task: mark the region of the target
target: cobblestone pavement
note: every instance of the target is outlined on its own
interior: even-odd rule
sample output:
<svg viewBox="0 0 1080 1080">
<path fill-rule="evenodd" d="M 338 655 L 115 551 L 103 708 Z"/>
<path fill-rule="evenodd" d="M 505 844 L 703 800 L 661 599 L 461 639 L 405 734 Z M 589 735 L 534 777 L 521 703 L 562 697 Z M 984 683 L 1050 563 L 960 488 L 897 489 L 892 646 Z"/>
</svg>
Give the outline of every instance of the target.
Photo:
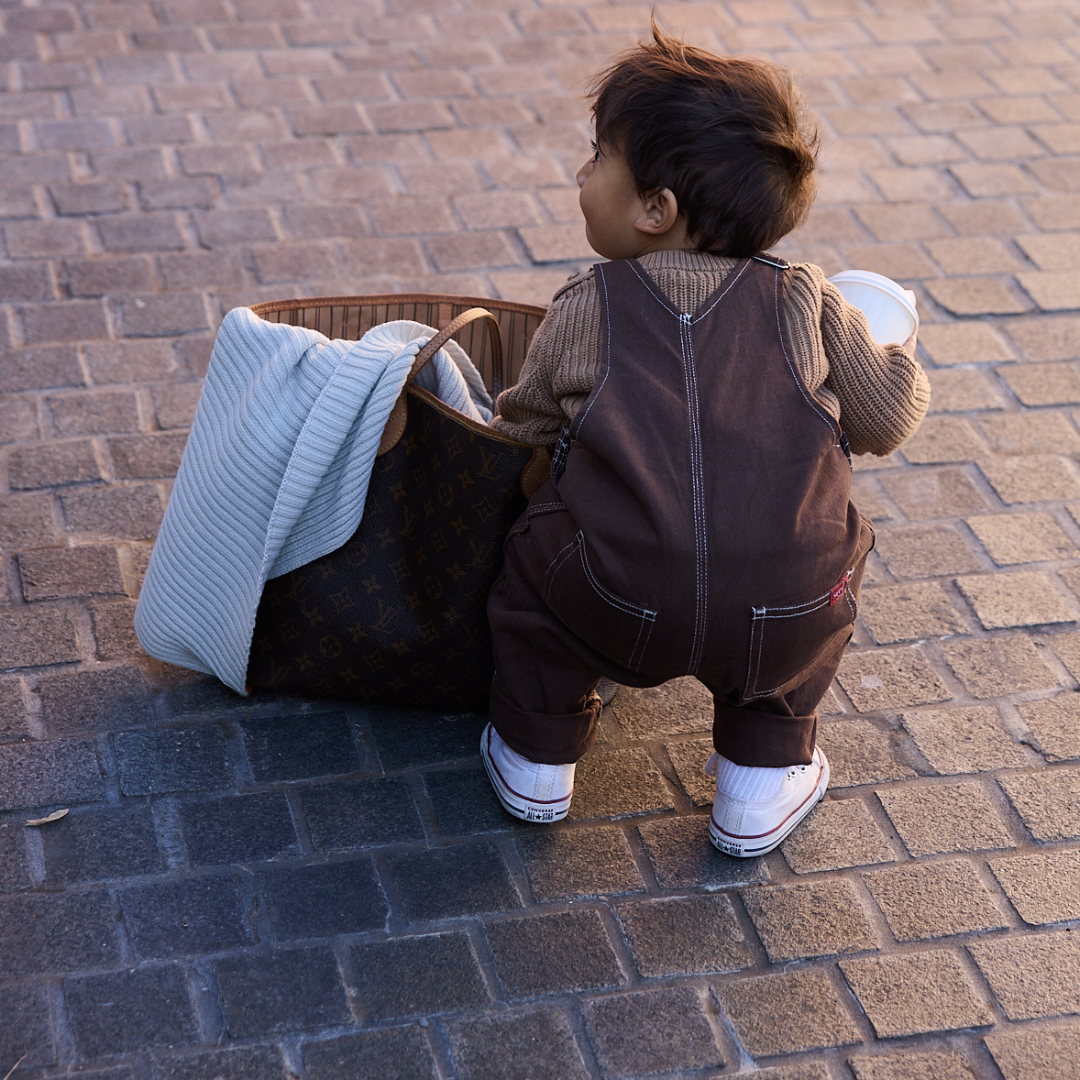
<svg viewBox="0 0 1080 1080">
<path fill-rule="evenodd" d="M 1080 1068 L 1080 368 L 1080 5 L 1074 0 L 737 0 L 658 5 L 663 21 L 713 48 L 769 54 L 796 71 L 829 133 L 820 202 L 785 254 L 887 273 L 918 291 L 934 413 L 899 455 L 856 463 L 857 503 L 879 526 L 855 641 L 829 700 L 820 740 L 835 765 L 830 795 L 779 852 L 749 863 L 720 857 L 706 842 L 708 701 L 692 681 L 620 696 L 605 713 L 600 744 L 583 764 L 571 821 L 550 830 L 512 825 L 480 777 L 477 717 L 452 718 L 261 696 L 245 700 L 142 656 L 130 628 L 133 606 L 223 310 L 265 298 L 414 288 L 544 301 L 568 272 L 589 263 L 571 178 L 587 147 L 583 80 L 645 29 L 647 7 L 571 0 L 0 0 L 0 536 L 6 573 L 0 622 L 0 1075 L 121 1080 L 450 1077 L 503 1080 L 754 1074 L 765 1080 L 1076 1080 Z M 25 821 L 68 807 L 62 821 L 28 828 Z"/>
</svg>

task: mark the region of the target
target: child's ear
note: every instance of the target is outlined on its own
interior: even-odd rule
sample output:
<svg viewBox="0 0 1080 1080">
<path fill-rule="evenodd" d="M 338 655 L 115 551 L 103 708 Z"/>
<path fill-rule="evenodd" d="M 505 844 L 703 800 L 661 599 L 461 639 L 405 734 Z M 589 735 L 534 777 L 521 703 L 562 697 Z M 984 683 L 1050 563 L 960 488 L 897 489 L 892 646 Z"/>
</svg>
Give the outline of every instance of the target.
<svg viewBox="0 0 1080 1080">
<path fill-rule="evenodd" d="M 635 228 L 641 232 L 658 236 L 669 232 L 675 225 L 679 217 L 679 207 L 674 193 L 668 187 L 656 191 L 642 198 L 641 212 L 635 222 Z"/>
</svg>

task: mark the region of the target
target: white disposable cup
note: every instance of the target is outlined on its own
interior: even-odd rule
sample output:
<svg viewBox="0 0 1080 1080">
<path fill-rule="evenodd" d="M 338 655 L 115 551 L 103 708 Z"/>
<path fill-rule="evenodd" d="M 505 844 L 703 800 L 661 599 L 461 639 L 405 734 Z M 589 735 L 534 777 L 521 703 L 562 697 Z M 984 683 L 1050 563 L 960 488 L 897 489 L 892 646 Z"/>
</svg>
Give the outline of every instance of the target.
<svg viewBox="0 0 1080 1080">
<path fill-rule="evenodd" d="M 918 329 L 919 321 L 914 292 L 904 289 L 892 279 L 870 271 L 850 270 L 836 274 L 829 279 L 839 290 L 846 300 L 863 311 L 867 318 L 871 334 L 878 344 L 903 343 Z"/>
</svg>

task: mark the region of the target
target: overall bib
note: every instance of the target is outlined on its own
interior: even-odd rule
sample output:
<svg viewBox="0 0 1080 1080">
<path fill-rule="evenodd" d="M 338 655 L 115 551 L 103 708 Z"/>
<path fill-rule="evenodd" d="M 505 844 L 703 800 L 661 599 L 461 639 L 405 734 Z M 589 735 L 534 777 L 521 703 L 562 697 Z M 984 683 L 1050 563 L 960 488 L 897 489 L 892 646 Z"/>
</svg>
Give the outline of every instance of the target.
<svg viewBox="0 0 1080 1080">
<path fill-rule="evenodd" d="M 722 284 L 693 314 L 680 313 L 635 259 L 595 267 L 602 305 L 603 363 L 595 385 L 555 453 L 551 480 L 539 489 L 507 538 L 505 568 L 488 601 L 497 664 L 490 709 L 492 725 L 511 748 L 533 761 L 557 765 L 577 760 L 591 744 L 600 704 L 592 692 L 601 675 L 630 686 L 654 686 L 682 674 L 698 677 L 714 695 L 714 747 L 738 764 L 777 767 L 810 762 L 815 743 L 817 706 L 830 684 L 851 633 L 865 558 L 873 543 L 873 531 L 850 502 L 850 465 L 841 428 L 808 391 L 794 366 L 783 328 L 784 263 L 759 255 L 737 264 Z"/>
</svg>

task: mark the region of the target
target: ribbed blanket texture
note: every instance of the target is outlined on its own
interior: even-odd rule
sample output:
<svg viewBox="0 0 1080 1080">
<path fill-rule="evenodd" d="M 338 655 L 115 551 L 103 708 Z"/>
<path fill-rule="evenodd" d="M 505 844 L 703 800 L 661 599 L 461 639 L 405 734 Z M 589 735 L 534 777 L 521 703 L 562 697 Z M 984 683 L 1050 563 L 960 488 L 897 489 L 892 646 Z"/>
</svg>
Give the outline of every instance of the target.
<svg viewBox="0 0 1080 1080">
<path fill-rule="evenodd" d="M 247 694 L 245 679 L 256 614 L 264 583 L 339 548 L 359 526 L 376 452 L 393 404 L 402 390 L 417 352 L 437 331 L 416 322 L 398 321 L 375 326 L 358 341 L 331 340 L 313 330 L 263 321 L 248 308 L 230 310 L 219 331 L 192 428 L 136 608 L 134 629 L 145 651 L 163 661 L 213 675 L 240 694 Z M 415 381 L 464 414 L 484 424 L 491 419 L 491 402 L 476 368 L 453 340 L 431 360 Z"/>
</svg>

